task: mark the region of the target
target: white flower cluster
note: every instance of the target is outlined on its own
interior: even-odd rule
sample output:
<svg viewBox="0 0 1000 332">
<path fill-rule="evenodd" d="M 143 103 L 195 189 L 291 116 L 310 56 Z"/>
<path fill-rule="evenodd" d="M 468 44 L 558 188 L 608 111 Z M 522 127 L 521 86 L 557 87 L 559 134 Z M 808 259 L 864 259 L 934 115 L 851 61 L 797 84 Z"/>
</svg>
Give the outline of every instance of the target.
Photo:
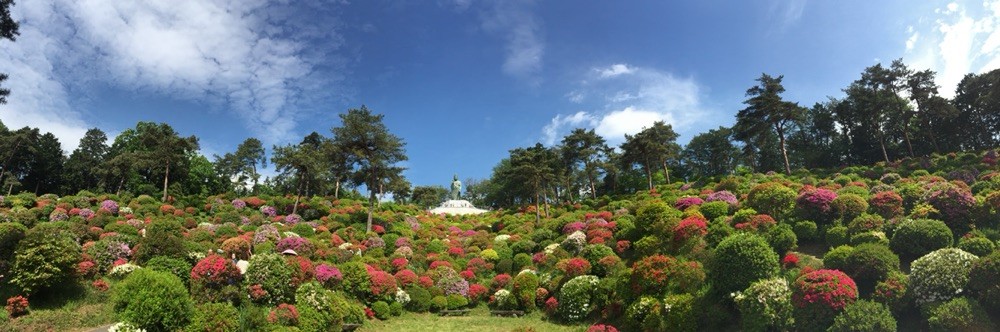
<svg viewBox="0 0 1000 332">
<path fill-rule="evenodd" d="M 120 322 L 113 325 L 108 328 L 108 332 L 146 332 L 146 329 L 141 329 L 129 323 L 125 322 Z"/>
<path fill-rule="evenodd" d="M 494 297 L 497 302 L 505 302 L 507 299 L 507 297 L 511 296 L 511 292 L 509 290 L 505 289 L 500 289 L 494 293 Z"/>
<path fill-rule="evenodd" d="M 294 237 L 297 238 L 301 236 L 299 234 L 289 231 L 287 231 L 282 233 L 282 235 L 286 238 L 290 237 Z"/>
<path fill-rule="evenodd" d="M 960 295 L 968 282 L 970 271 L 973 263 L 978 257 L 972 254 L 956 248 L 943 248 L 930 253 L 914 261 L 911 266 L 910 285 L 914 298 L 918 305 L 934 302 L 950 300 Z"/>
<path fill-rule="evenodd" d="M 599 281 L 598 277 L 591 275 L 582 275 L 574 278 L 568 281 L 560 290 L 560 309 L 568 320 L 575 321 L 588 316 L 592 308 L 590 303 L 595 287 Z"/>
<path fill-rule="evenodd" d="M 399 303 L 404 305 L 408 303 L 411 299 L 408 293 L 406 292 L 402 289 L 397 287 L 397 290 L 395 294 L 395 301 Z"/>
<path fill-rule="evenodd" d="M 130 263 L 126 263 L 113 267 L 109 273 L 109 276 L 116 278 L 123 278 L 132 272 L 142 267 Z"/>
<path fill-rule="evenodd" d="M 197 262 L 203 259 L 207 256 L 205 252 L 197 251 L 191 251 L 193 252 L 188 252 L 187 256 L 189 260 Z"/>
<path fill-rule="evenodd" d="M 559 244 L 558 243 L 548 244 L 544 249 L 544 251 L 546 254 L 550 254 L 554 253 L 554 250 L 559 247 Z"/>
<path fill-rule="evenodd" d="M 537 272 L 531 269 L 523 269 L 517 274 L 519 275 L 527 273 L 536 274 L 537 276 Z"/>
<path fill-rule="evenodd" d="M 782 330 L 791 324 L 793 307 L 791 303 L 791 296 L 792 292 L 786 280 L 780 277 L 755 282 L 744 291 L 732 293 L 731 295 L 741 314 L 744 318 L 744 325 L 750 330 Z"/>
<path fill-rule="evenodd" d="M 119 215 L 123 215 L 132 214 L 133 212 L 132 208 L 125 206 L 126 207 L 121 207 L 119 210 Z"/>
<path fill-rule="evenodd" d="M 511 236 L 507 234 L 500 234 L 502 235 L 498 235 L 494 238 L 494 242 L 504 242 L 509 240 Z"/>
<path fill-rule="evenodd" d="M 346 242 L 338 246 L 339 249 L 344 250 L 349 250 L 352 246 L 352 244 L 348 242 Z"/>
<path fill-rule="evenodd" d="M 571 234 L 563 241 L 562 246 L 569 251 L 574 252 L 578 252 L 583 249 L 586 244 L 586 234 L 582 231 L 576 231 Z"/>
</svg>

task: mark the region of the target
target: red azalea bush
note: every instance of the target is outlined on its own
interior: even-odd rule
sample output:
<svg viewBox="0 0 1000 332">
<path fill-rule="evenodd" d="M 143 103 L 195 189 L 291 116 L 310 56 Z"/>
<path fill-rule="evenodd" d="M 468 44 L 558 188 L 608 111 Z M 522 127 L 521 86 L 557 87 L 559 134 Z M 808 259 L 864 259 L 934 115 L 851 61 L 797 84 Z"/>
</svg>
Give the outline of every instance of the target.
<svg viewBox="0 0 1000 332">
<path fill-rule="evenodd" d="M 512 279 L 512 278 L 509 274 L 503 273 L 505 274 L 500 274 L 495 276 L 493 280 L 493 286 L 492 284 L 493 289 L 501 289 L 506 287 Z"/>
<path fill-rule="evenodd" d="M 290 283 L 296 286 L 309 281 L 315 278 L 315 271 L 312 262 L 307 258 L 300 256 L 290 256 L 286 259 L 286 263 L 292 268 L 293 274 Z"/>
<path fill-rule="evenodd" d="M 471 302 L 475 303 L 484 299 L 490 290 L 483 285 L 476 283 L 473 284 L 470 284 L 468 292 L 468 296 Z"/>
<path fill-rule="evenodd" d="M 230 260 L 218 255 L 210 255 L 197 263 L 190 273 L 190 279 L 192 283 L 199 284 L 206 287 L 219 287 L 234 283 L 240 279 L 241 275 L 237 266 Z"/>
<path fill-rule="evenodd" d="M 295 305 L 283 303 L 277 306 L 276 308 L 272 309 L 267 318 L 270 323 L 285 326 L 294 326 L 298 324 L 299 317 L 299 313 Z"/>
<path fill-rule="evenodd" d="M 443 266 L 448 267 L 452 267 L 452 265 L 450 262 L 446 261 L 436 260 L 438 261 L 433 261 L 430 265 L 428 270 L 433 270 L 439 267 Z"/>
<path fill-rule="evenodd" d="M 899 194 L 893 191 L 883 191 L 874 194 L 869 200 L 870 209 L 875 213 L 887 219 L 894 218 L 903 215 L 904 211 L 903 206 L 903 199 Z"/>
<path fill-rule="evenodd" d="M 545 301 L 544 306 L 544 310 L 548 316 L 554 316 L 558 311 L 559 305 L 558 300 L 554 297 L 550 297 Z"/>
<path fill-rule="evenodd" d="M 792 286 L 792 302 L 795 308 L 795 320 L 799 327 L 808 330 L 825 330 L 833 321 L 834 317 L 848 305 L 858 299 L 858 290 L 854 280 L 839 270 L 822 269 L 810 272 L 799 276 Z"/>
<path fill-rule="evenodd" d="M 370 290 L 372 294 L 377 297 L 386 296 L 394 296 L 397 286 L 395 278 L 389 273 L 382 271 L 370 271 L 369 274 L 371 283 Z"/>
<path fill-rule="evenodd" d="M 567 280 L 577 276 L 584 275 L 589 273 L 591 269 L 591 264 L 585 259 L 578 257 L 573 258 L 565 259 L 558 262 L 556 266 L 562 273 L 566 276 Z"/>
<path fill-rule="evenodd" d="M 976 202 L 971 192 L 967 189 L 954 185 L 944 185 L 931 190 L 926 195 L 926 201 L 938 210 L 943 220 L 953 229 L 960 229 L 971 223 L 969 216 L 970 210 L 974 207 Z"/>
<path fill-rule="evenodd" d="M 485 261 L 485 260 L 479 257 L 475 257 L 470 259 L 466 265 L 466 269 L 472 271 L 477 274 L 481 275 L 489 271 L 493 271 L 494 265 Z"/>
<path fill-rule="evenodd" d="M 464 249 L 460 247 L 450 247 L 447 252 L 450 255 L 458 257 L 463 257 L 465 254 Z"/>
<path fill-rule="evenodd" d="M 595 324 L 587 329 L 587 332 L 618 332 L 618 329 L 611 325 L 599 324 Z"/>
<path fill-rule="evenodd" d="M 751 216 L 747 222 L 735 224 L 735 228 L 738 230 L 743 230 L 755 232 L 760 231 L 764 231 L 768 229 L 772 226 L 776 225 L 776 221 L 770 216 L 765 214 L 760 214 Z"/>
<path fill-rule="evenodd" d="M 17 317 L 28 314 L 29 309 L 29 303 L 27 298 L 23 296 L 18 295 L 7 299 L 5 309 L 10 317 Z"/>
<path fill-rule="evenodd" d="M 701 264 L 695 261 L 687 262 L 681 261 L 673 257 L 664 255 L 651 255 L 643 258 L 635 262 L 632 267 L 633 271 L 631 282 L 631 288 L 635 294 L 661 294 L 669 290 L 692 291 L 701 286 L 705 279 L 705 273 Z"/>
<path fill-rule="evenodd" d="M 417 281 L 417 284 L 424 288 L 429 288 L 433 286 L 434 284 L 434 280 L 427 276 L 420 276 Z"/>
<path fill-rule="evenodd" d="M 787 269 L 793 268 L 798 266 L 799 262 L 800 261 L 799 256 L 794 253 L 787 253 L 782 260 L 782 266 L 786 268 Z"/>
<path fill-rule="evenodd" d="M 96 279 L 98 280 L 94 280 L 91 284 L 96 290 L 103 292 L 108 290 L 109 288 L 109 284 L 108 286 L 107 282 L 102 279 Z"/>
<path fill-rule="evenodd" d="M 682 243 L 692 238 L 707 235 L 707 222 L 702 218 L 697 216 L 693 216 L 684 219 L 673 228 L 674 236 L 674 241 L 678 243 Z"/>
<path fill-rule="evenodd" d="M 394 271 L 399 271 L 405 268 L 409 262 L 406 258 L 401 257 L 397 257 L 397 258 L 392 259 L 391 264 L 393 268 Z"/>
<path fill-rule="evenodd" d="M 399 283 L 400 287 L 404 287 L 408 286 L 417 282 L 418 277 L 413 271 L 408 269 L 404 269 L 396 273 L 394 276 L 397 282 Z"/>
<path fill-rule="evenodd" d="M 704 203 L 702 199 L 698 197 L 683 197 L 676 200 L 674 206 L 678 210 L 683 211 L 692 206 L 700 205 Z"/>
<path fill-rule="evenodd" d="M 476 278 L 475 273 L 470 270 L 464 270 L 460 272 L 459 273 L 459 274 L 463 279 L 471 281 L 475 279 Z"/>
</svg>

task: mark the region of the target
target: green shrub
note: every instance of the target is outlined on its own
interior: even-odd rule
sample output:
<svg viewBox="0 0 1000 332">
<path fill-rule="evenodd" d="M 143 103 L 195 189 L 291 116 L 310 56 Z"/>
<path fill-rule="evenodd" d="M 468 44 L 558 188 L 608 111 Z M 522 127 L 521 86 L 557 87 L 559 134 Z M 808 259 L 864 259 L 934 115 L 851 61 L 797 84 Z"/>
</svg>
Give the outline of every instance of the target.
<svg viewBox="0 0 1000 332">
<path fill-rule="evenodd" d="M 840 195 L 832 201 L 832 206 L 835 212 L 843 222 L 848 222 L 859 216 L 868 210 L 868 203 L 865 198 L 856 194 L 847 193 Z"/>
<path fill-rule="evenodd" d="M 187 255 L 183 242 L 183 226 L 177 221 L 164 219 L 154 221 L 146 226 L 146 236 L 141 238 L 134 254 L 134 258 L 141 265 L 156 256 L 164 256 L 184 259 Z"/>
<path fill-rule="evenodd" d="M 982 257 L 973 262 L 969 275 L 968 292 L 982 304 L 991 310 L 1000 310 L 1000 278 L 1000 252 L 994 252 L 986 256 Z"/>
<path fill-rule="evenodd" d="M 887 246 L 889 245 L 889 241 L 883 232 L 879 232 L 871 231 L 872 232 L 867 232 L 855 234 L 850 237 L 850 244 L 854 245 L 858 245 L 868 243 L 877 244 Z"/>
<path fill-rule="evenodd" d="M 783 331 L 791 329 L 793 322 L 793 307 L 791 301 L 792 292 L 786 280 L 782 278 L 774 278 L 765 280 L 756 281 L 745 290 L 736 293 L 733 299 L 741 315 L 744 331 Z"/>
<path fill-rule="evenodd" d="M 830 332 L 895 332 L 897 328 L 896 320 L 887 306 L 880 303 L 865 300 L 861 300 L 853 303 L 846 306 L 843 311 L 834 318 L 834 324 L 827 330 Z"/>
<path fill-rule="evenodd" d="M 709 223 L 705 240 L 709 245 L 714 246 L 718 245 L 722 240 L 735 233 L 735 228 L 722 218 L 721 218 Z"/>
<path fill-rule="evenodd" d="M 513 295 L 517 298 L 520 308 L 527 312 L 531 312 L 535 310 L 536 306 L 535 301 L 537 288 L 539 287 L 539 278 L 534 272 L 523 272 L 514 277 L 512 281 L 512 289 Z"/>
<path fill-rule="evenodd" d="M 190 323 L 185 329 L 185 331 L 192 332 L 211 332 L 234 331 L 239 329 L 239 314 L 236 308 L 227 303 L 211 303 L 199 305 L 195 309 Z"/>
<path fill-rule="evenodd" d="M 514 256 L 513 263 L 513 268 L 516 270 L 521 270 L 532 266 L 532 260 L 530 255 L 525 253 L 519 253 Z"/>
<path fill-rule="evenodd" d="M 892 272 L 899 271 L 900 259 L 887 247 L 880 244 L 865 243 L 855 247 L 847 258 L 844 266 L 840 270 L 849 275 L 856 283 L 860 291 L 864 294 L 870 293 L 878 282 L 886 279 Z"/>
<path fill-rule="evenodd" d="M 451 294 L 447 296 L 447 308 L 450 310 L 455 310 L 460 309 L 466 307 L 469 303 L 468 299 L 460 294 Z"/>
<path fill-rule="evenodd" d="M 176 331 L 186 326 L 192 314 L 193 305 L 186 288 L 178 277 L 166 272 L 155 271 L 148 269 L 140 269 L 133 272 L 120 283 L 115 286 L 112 301 L 114 309 L 119 318 L 140 328 L 153 331 Z"/>
<path fill-rule="evenodd" d="M 303 237 L 309 237 L 315 234 L 315 230 L 309 224 L 303 223 L 297 223 L 291 228 L 291 232 L 295 233 Z"/>
<path fill-rule="evenodd" d="M 816 223 L 811 221 L 799 221 L 793 226 L 793 230 L 795 233 L 797 238 L 808 242 L 815 241 L 818 237 L 818 229 Z"/>
<path fill-rule="evenodd" d="M 404 308 L 403 304 L 399 302 L 393 302 L 390 306 L 390 312 L 391 316 L 397 317 L 402 315 Z"/>
<path fill-rule="evenodd" d="M 376 318 L 383 320 L 388 319 L 391 315 L 389 306 L 386 302 L 382 301 L 376 301 L 371 307 L 375 314 Z"/>
<path fill-rule="evenodd" d="M 849 239 L 847 233 L 848 230 L 847 227 L 841 226 L 834 226 L 826 230 L 826 240 L 828 245 L 832 247 L 844 245 L 849 243 Z"/>
<path fill-rule="evenodd" d="M 0 260 L 7 261 L 13 260 L 12 259 L 16 248 L 19 242 L 24 238 L 28 228 L 23 225 L 18 223 L 5 222 L 0 224 Z"/>
<path fill-rule="evenodd" d="M 992 331 L 997 329 L 991 320 L 989 315 L 985 311 L 975 300 L 960 297 L 951 300 L 931 310 L 930 316 L 928 320 L 930 331 L 937 332 L 968 331 Z"/>
<path fill-rule="evenodd" d="M 439 295 L 432 298 L 430 308 L 430 312 L 438 312 L 447 309 L 448 305 L 448 300 L 446 296 L 442 295 Z"/>
<path fill-rule="evenodd" d="M 711 202 L 707 202 L 703 204 L 698 209 L 707 220 L 713 220 L 719 217 L 727 216 L 729 212 L 729 204 L 724 201 L 715 201 Z"/>
<path fill-rule="evenodd" d="M 342 294 L 325 289 L 317 282 L 308 282 L 301 285 L 295 292 L 295 300 L 299 313 L 299 327 L 305 331 L 325 331 L 349 321 L 354 321 L 355 312 L 362 309 L 348 301 Z"/>
<path fill-rule="evenodd" d="M 779 263 L 777 255 L 762 237 L 748 233 L 740 233 L 730 236 L 723 240 L 715 249 L 715 256 L 708 276 L 716 290 L 721 294 L 727 294 L 745 289 L 752 283 L 758 280 L 771 278 L 777 275 L 779 271 Z"/>
<path fill-rule="evenodd" d="M 987 238 L 983 237 L 976 237 L 966 238 L 964 237 L 959 240 L 957 247 L 958 248 L 978 256 L 985 256 L 991 254 L 996 248 L 995 243 Z"/>
<path fill-rule="evenodd" d="M 184 260 L 171 257 L 161 256 L 155 256 L 146 263 L 145 268 L 158 271 L 168 272 L 177 276 L 187 285 L 190 275 L 193 266 L 191 264 Z"/>
<path fill-rule="evenodd" d="M 848 226 L 848 233 L 852 235 L 872 231 L 881 231 L 885 221 L 882 216 L 875 214 L 862 213 L 861 215 L 851 220 Z"/>
<path fill-rule="evenodd" d="M 916 260 L 911 264 L 910 285 L 915 302 L 919 305 L 923 305 L 940 301 L 950 300 L 966 288 L 973 262 L 978 259 L 975 255 L 953 248 L 943 248 L 930 253 Z"/>
<path fill-rule="evenodd" d="M 664 307 L 669 309 L 666 313 L 664 321 L 665 330 L 672 331 L 692 332 L 697 330 L 697 314 L 694 310 L 695 308 L 694 304 L 695 300 L 691 294 L 669 294 L 664 299 Z"/>
<path fill-rule="evenodd" d="M 60 230 L 64 227 L 56 223 L 45 223 L 30 229 L 19 243 L 15 253 L 10 282 L 19 287 L 27 294 L 38 292 L 71 280 L 75 277 L 76 265 L 80 259 L 81 248 L 67 231 Z"/>
<path fill-rule="evenodd" d="M 935 250 L 947 247 L 951 245 L 953 240 L 953 234 L 946 224 L 942 221 L 930 219 L 918 219 L 916 220 L 907 220 L 901 223 L 894 233 L 890 242 L 891 249 L 904 259 L 911 259 L 925 255 Z"/>
<path fill-rule="evenodd" d="M 777 254 L 782 255 L 791 250 L 797 248 L 797 238 L 791 226 L 787 224 L 781 224 L 777 226 L 770 228 L 765 235 L 767 241 Z"/>
<path fill-rule="evenodd" d="M 784 216 L 794 208 L 797 195 L 793 190 L 778 183 L 770 182 L 758 185 L 751 189 L 745 202 L 747 206 L 761 213 L 766 214 L 779 219 Z"/>
<path fill-rule="evenodd" d="M 426 289 L 417 286 L 413 286 L 406 290 L 410 297 L 410 302 L 407 303 L 407 307 L 410 311 L 415 312 L 425 312 L 430 309 L 431 305 L 432 297 L 430 293 Z"/>
<path fill-rule="evenodd" d="M 282 303 L 291 303 L 295 294 L 295 289 L 291 282 L 290 282 L 294 274 L 292 267 L 288 265 L 283 257 L 275 253 L 267 253 L 253 256 L 248 263 L 247 271 L 244 277 L 246 286 L 260 285 L 262 289 L 267 292 L 267 296 L 260 300 L 263 302 L 272 305 L 276 305 Z"/>
<path fill-rule="evenodd" d="M 826 252 L 823 257 L 823 266 L 827 269 L 834 269 L 843 271 L 846 268 L 848 259 L 854 250 L 854 247 L 847 245 L 840 245 L 842 246 L 835 247 Z"/>
</svg>

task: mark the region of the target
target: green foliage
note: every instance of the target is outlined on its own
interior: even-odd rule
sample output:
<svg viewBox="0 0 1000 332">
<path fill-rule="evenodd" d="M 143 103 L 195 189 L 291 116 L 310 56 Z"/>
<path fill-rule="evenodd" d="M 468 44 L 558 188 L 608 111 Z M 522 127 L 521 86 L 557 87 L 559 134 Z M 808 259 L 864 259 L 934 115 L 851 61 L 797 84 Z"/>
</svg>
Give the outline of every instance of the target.
<svg viewBox="0 0 1000 332">
<path fill-rule="evenodd" d="M 679 331 L 692 332 L 697 330 L 697 314 L 695 311 L 695 298 L 690 294 L 670 294 L 665 297 L 663 302 L 665 308 L 669 308 L 666 313 L 664 321 L 664 326 L 667 331 Z"/>
<path fill-rule="evenodd" d="M 862 293 L 870 293 L 878 282 L 886 279 L 892 272 L 899 271 L 899 258 L 886 246 L 879 244 L 865 243 L 855 247 L 847 258 L 844 265 L 840 270 L 844 272 L 853 279 Z"/>
<path fill-rule="evenodd" d="M 264 302 L 272 305 L 276 305 L 282 303 L 291 303 L 294 295 L 295 289 L 291 282 L 294 272 L 282 256 L 274 253 L 267 253 L 253 256 L 248 263 L 247 271 L 245 275 L 245 284 L 249 286 L 256 285 L 260 285 L 268 294 L 263 300 Z"/>
<path fill-rule="evenodd" d="M 770 228 L 764 236 L 769 244 L 777 254 L 782 255 L 787 252 L 796 248 L 797 248 L 797 238 L 791 226 L 787 224 L 781 224 L 777 226 Z"/>
<path fill-rule="evenodd" d="M 778 183 L 772 182 L 762 184 L 758 185 L 751 189 L 745 202 L 747 206 L 761 213 L 769 215 L 777 219 L 787 215 L 794 207 L 797 194 L 791 189 Z"/>
<path fill-rule="evenodd" d="M 816 223 L 811 221 L 799 221 L 793 226 L 793 230 L 797 238 L 803 241 L 810 242 L 816 240 L 818 237 L 818 229 Z"/>
<path fill-rule="evenodd" d="M 386 302 L 382 301 L 377 301 L 371 307 L 375 314 L 376 318 L 383 320 L 388 319 L 391 315 L 389 306 Z"/>
<path fill-rule="evenodd" d="M 10 282 L 19 287 L 27 294 L 43 291 L 59 284 L 70 281 L 75 275 L 76 264 L 79 260 L 82 248 L 74 240 L 69 233 L 59 229 L 66 227 L 53 223 L 49 223 L 50 227 L 37 226 L 29 230 L 19 243 L 15 253 Z"/>
<path fill-rule="evenodd" d="M 156 220 L 146 226 L 146 236 L 141 238 L 134 254 L 136 261 L 142 264 L 156 256 L 164 256 L 185 259 L 188 253 L 184 251 L 183 238 L 183 227 L 179 222 L 172 220 L 164 219 L 162 220 Z"/>
<path fill-rule="evenodd" d="M 430 293 L 425 289 L 421 287 L 414 286 L 405 290 L 409 295 L 411 300 L 407 304 L 407 309 L 413 312 L 425 312 L 430 309 L 431 305 L 432 297 Z"/>
<path fill-rule="evenodd" d="M 531 312 L 535 310 L 536 306 L 535 300 L 536 296 L 536 291 L 539 286 L 539 278 L 534 272 L 523 272 L 514 277 L 512 281 L 512 293 L 517 299 L 520 308 L 527 312 Z"/>
<path fill-rule="evenodd" d="M 727 294 L 745 289 L 755 281 L 770 278 L 777 276 L 779 269 L 778 257 L 763 237 L 747 233 L 739 233 L 730 236 L 723 240 L 715 249 L 715 257 L 711 264 L 708 276 L 717 292 L 721 294 Z"/>
<path fill-rule="evenodd" d="M 171 257 L 161 256 L 155 256 L 146 263 L 145 268 L 157 271 L 168 272 L 179 277 L 186 285 L 190 277 L 190 273 L 193 266 L 191 264 L 184 260 Z"/>
<path fill-rule="evenodd" d="M 227 302 L 223 303 L 210 303 L 198 305 L 194 311 L 190 323 L 184 330 L 188 332 L 212 332 L 233 331 L 239 329 L 238 313 L 237 309 Z"/>
<path fill-rule="evenodd" d="M 354 320 L 357 311 L 362 310 L 359 306 L 349 302 L 342 294 L 325 289 L 316 282 L 309 282 L 301 285 L 295 293 L 295 302 L 300 313 L 299 326 L 303 331 L 326 331 L 339 326 L 348 321 Z"/>
<path fill-rule="evenodd" d="M 120 283 L 115 286 L 112 301 L 114 308 L 120 318 L 141 328 L 151 331 L 176 331 L 187 325 L 189 320 L 192 315 L 193 305 L 186 288 L 178 277 L 166 272 L 155 271 L 148 269 L 140 269 L 133 272 Z"/>
<path fill-rule="evenodd" d="M 447 296 L 447 308 L 450 310 L 454 310 L 461 309 L 469 305 L 468 299 L 460 294 L 451 294 Z"/>
<path fill-rule="evenodd" d="M 834 324 L 827 330 L 830 332 L 894 332 L 897 328 L 896 320 L 887 306 L 880 303 L 865 300 L 861 300 L 853 303 L 846 306 L 843 311 L 834 318 Z"/>
<path fill-rule="evenodd" d="M 834 269 L 842 271 L 847 268 L 847 263 L 848 259 L 855 249 L 848 245 L 842 245 L 831 249 L 824 254 L 823 259 L 824 267 L 828 269 Z"/>
<path fill-rule="evenodd" d="M 727 202 L 721 201 L 715 201 L 711 202 L 707 202 L 703 204 L 698 209 L 707 220 L 713 220 L 719 217 L 726 216 L 728 215 L 730 206 Z"/>
<path fill-rule="evenodd" d="M 922 256 L 935 250 L 947 247 L 951 245 L 953 240 L 952 232 L 944 222 L 938 220 L 928 219 L 918 219 L 916 220 L 907 220 L 900 224 L 890 241 L 890 247 L 901 257 L 905 259 L 911 259 Z"/>
<path fill-rule="evenodd" d="M 430 309 L 431 312 L 438 312 L 447 309 L 448 305 L 448 300 L 446 296 L 442 295 L 438 295 L 431 298 Z"/>
<path fill-rule="evenodd" d="M 18 223 L 5 222 L 0 224 L 0 259 L 4 260 L 8 260 L 12 259 L 15 250 L 19 242 L 24 238 L 28 228 L 23 225 Z"/>
<path fill-rule="evenodd" d="M 963 237 L 959 239 L 957 247 L 960 249 L 978 256 L 985 256 L 991 254 L 996 248 L 995 243 L 987 238 L 983 237 Z"/>
<path fill-rule="evenodd" d="M 791 329 L 793 322 L 793 308 L 791 300 L 792 292 L 786 280 L 781 278 L 770 279 L 757 281 L 750 285 L 746 290 L 736 293 L 733 299 L 741 315 L 743 328 L 747 331 L 781 331 Z"/>
<path fill-rule="evenodd" d="M 931 310 L 928 320 L 930 331 L 937 332 L 968 331 L 991 331 L 996 329 L 996 327 L 984 309 L 974 300 L 962 297 L 950 300 Z"/>
<path fill-rule="evenodd" d="M 969 273 L 969 278 L 968 289 L 969 293 L 985 306 L 992 310 L 1000 309 L 1000 277 L 1000 252 L 994 252 L 986 256 L 981 257 L 974 262 Z"/>
<path fill-rule="evenodd" d="M 848 232 L 848 228 L 843 226 L 834 226 L 826 230 L 826 241 L 829 246 L 833 247 L 842 245 L 849 244 Z"/>
</svg>

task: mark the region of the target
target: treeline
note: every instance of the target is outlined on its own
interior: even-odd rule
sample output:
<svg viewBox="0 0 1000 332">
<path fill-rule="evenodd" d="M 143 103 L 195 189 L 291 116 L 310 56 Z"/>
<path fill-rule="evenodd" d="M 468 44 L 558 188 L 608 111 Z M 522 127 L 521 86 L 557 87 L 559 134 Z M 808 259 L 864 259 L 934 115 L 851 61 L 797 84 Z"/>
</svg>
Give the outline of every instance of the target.
<svg viewBox="0 0 1000 332">
<path fill-rule="evenodd" d="M 792 172 L 796 170 L 834 169 L 845 166 L 884 162 L 939 153 L 990 149 L 1000 145 L 1000 70 L 979 74 L 968 74 L 959 84 L 952 99 L 943 97 L 934 81 L 935 73 L 929 70 L 917 71 L 910 69 L 899 59 L 888 65 L 876 64 L 865 69 L 859 78 L 843 89 L 844 97 L 834 98 L 805 107 L 783 98 L 782 76 L 761 75 L 746 93 L 745 108 L 736 112 L 736 124 L 732 127 L 721 127 L 696 135 L 683 147 L 676 142 L 678 136 L 669 124 L 658 122 L 634 135 L 626 135 L 623 143 L 615 149 L 592 130 L 575 129 L 556 146 L 548 147 L 540 145 L 510 150 L 509 156 L 496 164 L 490 179 L 467 179 L 468 195 L 477 205 L 503 207 L 534 203 L 543 211 L 546 202 L 577 202 L 583 199 L 653 189 L 655 185 L 679 180 L 689 182 L 748 172 Z"/>
</svg>

